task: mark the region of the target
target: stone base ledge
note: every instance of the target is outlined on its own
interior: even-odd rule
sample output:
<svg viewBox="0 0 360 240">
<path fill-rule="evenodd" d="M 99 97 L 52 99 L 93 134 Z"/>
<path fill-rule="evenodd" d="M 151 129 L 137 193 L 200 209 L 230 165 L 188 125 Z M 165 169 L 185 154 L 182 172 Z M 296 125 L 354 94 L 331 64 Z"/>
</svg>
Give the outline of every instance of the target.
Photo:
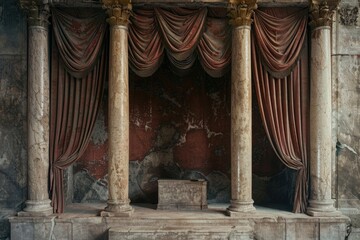
<svg viewBox="0 0 360 240">
<path fill-rule="evenodd" d="M 157 207 L 158 210 L 203 210 L 208 209 L 208 205 L 190 205 L 172 204 L 158 204 Z"/>
<path fill-rule="evenodd" d="M 171 227 L 167 226 L 159 228 L 149 227 L 151 226 L 145 227 L 117 228 L 109 228 L 109 240 L 118 240 L 116 239 L 129 240 L 137 239 L 158 240 L 192 239 L 201 240 L 223 239 L 236 240 L 249 240 L 254 238 L 253 229 L 248 225 L 244 226 L 230 227 L 222 227 L 218 226 L 208 227 L 184 226 L 173 226 Z"/>
<path fill-rule="evenodd" d="M 131 217 L 134 212 L 133 208 L 132 210 L 119 212 L 102 211 L 100 212 L 100 216 L 103 217 Z"/>
</svg>

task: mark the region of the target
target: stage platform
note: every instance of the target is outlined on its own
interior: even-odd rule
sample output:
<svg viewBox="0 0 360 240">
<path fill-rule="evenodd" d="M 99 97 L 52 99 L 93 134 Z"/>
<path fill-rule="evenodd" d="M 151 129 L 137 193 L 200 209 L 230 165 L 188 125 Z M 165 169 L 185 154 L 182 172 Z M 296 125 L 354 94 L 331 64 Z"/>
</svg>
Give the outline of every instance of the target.
<svg viewBox="0 0 360 240">
<path fill-rule="evenodd" d="M 304 214 L 295 214 L 291 212 L 279 209 L 255 206 L 257 212 L 244 214 L 237 217 L 230 217 L 226 215 L 226 208 L 229 204 L 210 204 L 206 210 L 156 210 L 156 205 L 132 205 L 135 210 L 131 217 L 100 217 L 99 212 L 104 208 L 106 204 L 74 204 L 67 206 L 65 214 L 42 217 L 11 217 L 11 240 L 131 240 L 144 240 L 150 239 L 155 240 L 190 239 L 194 240 L 221 239 L 239 240 L 252 239 L 286 240 L 293 239 L 319 239 L 330 240 L 346 239 L 349 219 L 345 216 L 323 218 L 319 217 L 311 217 Z"/>
</svg>

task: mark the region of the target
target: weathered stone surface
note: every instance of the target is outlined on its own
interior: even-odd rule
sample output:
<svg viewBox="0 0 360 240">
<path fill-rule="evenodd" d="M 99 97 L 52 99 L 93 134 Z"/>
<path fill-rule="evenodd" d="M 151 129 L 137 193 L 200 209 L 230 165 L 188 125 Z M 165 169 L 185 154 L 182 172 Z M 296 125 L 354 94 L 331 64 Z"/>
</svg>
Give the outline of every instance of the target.
<svg viewBox="0 0 360 240">
<path fill-rule="evenodd" d="M 286 225 L 285 223 L 281 223 L 263 222 L 265 223 L 257 224 L 255 226 L 254 231 L 255 239 L 261 240 L 272 239 L 287 239 L 286 236 Z"/>
<path fill-rule="evenodd" d="M 73 201 L 77 203 L 84 202 L 105 202 L 108 198 L 107 180 L 107 176 L 101 179 L 96 179 L 90 175 L 89 174 L 88 172 L 83 170 L 78 172 L 74 174 L 74 189 L 77 191 L 74 191 L 74 197 Z"/>
<path fill-rule="evenodd" d="M 207 209 L 207 182 L 203 179 L 181 180 L 174 180 L 158 179 L 158 202 L 157 209 L 189 209 L 198 210 Z"/>
<path fill-rule="evenodd" d="M 130 240 L 134 239 L 159 240 L 179 240 L 186 239 L 209 240 L 221 239 L 236 240 L 248 240 L 253 239 L 252 233 L 246 229 L 224 228 L 219 227 L 213 228 L 196 228 L 195 226 L 191 227 L 184 228 L 176 227 L 171 228 L 169 227 L 160 229 L 132 228 L 128 229 L 110 228 L 109 233 L 109 240 Z"/>
<path fill-rule="evenodd" d="M 39 222 L 29 223 L 19 223 L 11 229 L 11 238 L 14 239 L 28 240 L 43 239 L 48 239 L 67 240 L 71 239 L 72 225 L 71 223 L 67 223 L 55 224 L 55 216 L 49 220 L 44 220 Z"/>
<path fill-rule="evenodd" d="M 26 140 L 25 138 L 26 130 L 26 59 L 21 56 L 9 56 L 5 57 L 0 55 L 0 207 L 7 208 L 16 208 L 20 206 L 24 200 L 26 193 L 27 181 L 26 172 L 27 166 Z"/>
<path fill-rule="evenodd" d="M 9 0 L 2 0 L 0 4 L 0 55 L 26 55 L 26 20 L 24 14 L 20 12 L 17 1 Z"/>
<path fill-rule="evenodd" d="M 21 237 L 13 239 L 38 240 L 58 239 L 79 240 L 132 239 L 164 239 L 168 240 L 179 239 L 263 239 L 280 239 L 306 239 L 333 240 L 346 239 L 348 219 L 344 216 L 333 218 L 326 218 L 310 217 L 304 214 L 297 214 L 269 209 L 261 209 L 251 214 L 245 214 L 239 218 L 230 218 L 224 215 L 225 206 L 220 206 L 203 211 L 197 211 L 195 215 L 193 211 L 172 211 L 168 210 L 160 211 L 150 208 L 135 206 L 136 210 L 131 218 L 104 218 L 96 216 L 94 211 L 89 208 L 96 209 L 101 205 L 92 205 L 87 207 L 79 206 L 56 218 L 26 218 L 14 217 L 10 219 L 12 231 L 12 236 Z M 62 232 L 62 236 L 57 235 Z"/>
<path fill-rule="evenodd" d="M 357 0 L 342 0 L 338 12 L 339 17 L 336 26 L 336 31 L 333 35 L 335 45 L 333 59 L 334 66 L 333 73 L 333 93 L 333 100 L 336 105 L 333 105 L 333 113 L 335 133 L 336 151 L 336 161 L 334 165 L 336 172 L 337 180 L 334 184 L 334 195 L 337 199 L 337 205 L 344 213 L 349 214 L 359 213 L 360 207 L 360 189 L 359 187 L 360 177 L 360 115 L 360 37 L 359 6 L 360 2 Z"/>
<path fill-rule="evenodd" d="M 301 223 L 303 222 L 298 223 L 294 222 L 295 223 L 286 223 L 286 239 L 320 239 L 319 232 L 319 224 L 317 223 Z M 333 239 L 337 239 L 339 238 L 335 238 Z"/>
</svg>

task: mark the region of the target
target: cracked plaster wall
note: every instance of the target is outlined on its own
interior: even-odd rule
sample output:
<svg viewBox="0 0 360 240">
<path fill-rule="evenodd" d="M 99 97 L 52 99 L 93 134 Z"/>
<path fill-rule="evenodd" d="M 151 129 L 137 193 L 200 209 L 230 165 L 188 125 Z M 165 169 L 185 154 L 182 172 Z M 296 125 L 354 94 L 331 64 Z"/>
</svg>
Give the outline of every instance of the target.
<svg viewBox="0 0 360 240">
<path fill-rule="evenodd" d="M 360 15 L 359 10 L 360 4 L 360 0 L 344 0 L 340 2 L 334 25 L 333 38 L 333 54 L 332 58 L 333 64 L 333 126 L 334 146 L 336 143 L 336 150 L 333 167 L 334 168 L 333 197 L 337 199 L 337 204 L 345 213 L 349 211 L 360 213 L 360 128 Z"/>
<path fill-rule="evenodd" d="M 26 99 L 27 95 L 26 74 L 26 22 L 24 17 L 17 6 L 17 2 L 12 0 L 2 0 L 0 3 L 0 239 L 7 239 L 9 236 L 9 225 L 7 217 L 14 214 L 23 207 L 23 203 L 26 199 L 27 187 L 27 175 L 26 128 Z"/>
</svg>

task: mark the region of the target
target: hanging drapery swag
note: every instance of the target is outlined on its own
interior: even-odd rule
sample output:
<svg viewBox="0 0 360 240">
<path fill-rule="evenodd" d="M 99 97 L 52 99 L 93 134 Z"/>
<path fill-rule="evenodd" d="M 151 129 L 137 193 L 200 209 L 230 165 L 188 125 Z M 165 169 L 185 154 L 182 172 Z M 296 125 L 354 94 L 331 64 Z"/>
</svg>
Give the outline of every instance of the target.
<svg viewBox="0 0 360 240">
<path fill-rule="evenodd" d="M 95 10 L 87 11 L 86 15 L 80 16 L 78 12 L 65 11 L 58 9 L 52 9 L 53 42 L 52 47 L 51 78 L 51 107 L 50 112 L 51 116 L 50 131 L 50 192 L 52 199 L 53 208 L 55 213 L 62 213 L 64 210 L 64 198 L 63 171 L 80 157 L 87 147 L 100 105 L 103 87 L 107 72 L 107 57 L 105 43 L 107 29 L 107 25 L 105 19 L 105 14 L 101 11 Z"/>
<path fill-rule="evenodd" d="M 273 8 L 274 9 L 256 10 L 254 17 L 254 28 L 252 40 L 252 60 L 253 76 L 260 112 L 265 130 L 273 148 L 280 159 L 287 167 L 298 171 L 296 185 L 293 208 L 293 212 L 305 212 L 307 206 L 308 190 L 308 143 L 309 89 L 306 32 L 308 13 L 308 9 L 288 9 L 288 10 Z"/>
<path fill-rule="evenodd" d="M 130 68 L 138 75 L 142 77 L 147 77 L 152 75 L 161 65 L 165 52 L 175 72 L 183 72 L 190 69 L 198 58 L 206 73 L 213 77 L 221 77 L 229 70 L 231 53 L 231 31 L 225 11 L 218 11 L 208 8 L 193 9 L 183 8 L 173 8 L 169 9 L 155 8 L 153 9 L 135 9 L 133 15 L 130 19 L 132 24 L 129 27 L 129 60 Z"/>
</svg>

